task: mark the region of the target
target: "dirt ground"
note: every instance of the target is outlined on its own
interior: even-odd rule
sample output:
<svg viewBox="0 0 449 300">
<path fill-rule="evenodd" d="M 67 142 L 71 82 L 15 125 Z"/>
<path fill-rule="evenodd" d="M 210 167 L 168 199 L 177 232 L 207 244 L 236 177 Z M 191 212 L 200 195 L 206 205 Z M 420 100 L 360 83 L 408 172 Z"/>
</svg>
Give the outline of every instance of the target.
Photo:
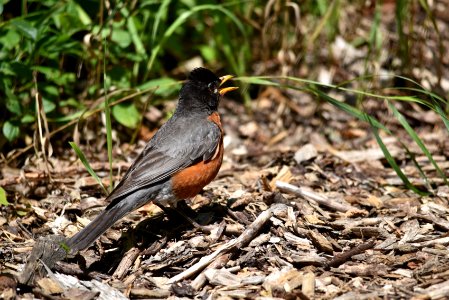
<svg viewBox="0 0 449 300">
<path fill-rule="evenodd" d="M 308 94 L 271 87 L 261 87 L 249 110 L 237 102 L 224 99 L 219 107 L 226 134 L 224 162 L 218 176 L 201 194 L 181 205 L 186 214 L 205 227 L 201 229 L 193 226 L 175 212 L 166 214 L 150 204 L 132 213 L 120 221 L 88 249 L 59 263 L 48 277 L 38 278 L 26 285 L 17 282 L 37 238 L 56 235 L 70 236 L 77 232 L 107 205 L 103 191 L 78 160 L 68 144 L 70 133 L 60 135 L 68 141 L 52 140 L 56 147 L 47 164 L 39 153 L 35 155 L 32 150 L 22 155 L 19 168 L 1 161 L 0 186 L 6 190 L 10 206 L 0 205 L 0 299 L 146 299 L 150 298 L 221 299 L 239 298 L 255 299 L 449 299 L 449 220 L 448 185 L 392 114 L 384 100 L 365 97 L 362 102 L 364 111 L 380 120 L 393 134 L 380 133 L 385 144 L 409 180 L 428 195 L 419 195 L 405 188 L 403 183 L 386 161 L 369 125 Z M 372 14 L 356 12 L 358 27 L 348 21 L 348 28 L 340 28 L 346 35 L 338 36 L 333 44 L 318 50 L 313 59 L 323 58 L 327 62 L 317 62 L 305 56 L 295 75 L 302 78 L 316 78 L 321 82 L 343 82 L 367 74 L 393 74 L 395 62 L 389 55 L 389 47 L 380 47 L 377 61 L 368 60 L 368 50 L 352 47 L 349 35 L 371 30 Z M 419 42 L 410 51 L 410 75 L 425 87 L 441 95 L 449 94 L 449 72 L 447 56 L 437 49 L 449 49 L 447 1 L 436 1 L 436 15 L 441 36 L 437 37 L 428 24 L 412 36 Z M 449 144 L 446 129 L 439 116 L 417 104 L 396 101 L 394 105 L 405 117 L 421 138 L 444 173 L 448 173 Z M 77 129 L 87 142 L 82 147 L 97 174 L 108 184 L 108 165 L 104 133 L 95 126 Z M 139 135 L 140 141 L 135 144 L 121 143 L 115 131 L 113 168 L 116 183 L 142 148 L 154 129 L 143 126 Z M 386 1 L 382 13 L 382 32 L 388 44 L 396 44 L 393 1 Z M 175 102 L 167 102 L 163 107 L 149 107 L 145 120 L 160 125 L 165 114 L 173 109 Z M 329 89 L 326 94 L 355 106 L 358 99 L 351 95 Z M 385 82 L 380 78 L 370 83 L 375 87 L 395 86 L 398 82 Z M 253 74 L 266 75 L 270 69 L 255 66 Z M 277 66 L 288 74 L 292 69 L 287 66 Z"/>
<path fill-rule="evenodd" d="M 217 178 L 183 208 L 197 222 L 209 227 L 204 231 L 194 227 L 174 213 L 166 215 L 153 205 L 148 205 L 124 218 L 88 249 L 58 264 L 52 275 L 27 285 L 18 284 L 16 279 L 24 266 L 36 238 L 56 234 L 67 236 L 74 234 L 106 205 L 103 192 L 72 153 L 50 158 L 51 180 L 45 176 L 46 167 L 41 159 L 30 155 L 22 169 L 3 166 L 1 184 L 7 191 L 11 206 L 1 206 L 0 224 L 1 228 L 0 284 L 3 298 L 98 299 L 187 297 L 208 299 L 273 297 L 287 299 L 439 299 L 449 296 L 449 255 L 448 186 L 437 176 L 433 167 L 387 113 L 383 102 L 370 99 L 369 105 L 398 135 L 384 137 L 384 141 L 410 180 L 421 189 L 430 188 L 433 195 L 420 196 L 405 189 L 401 181 L 385 161 L 368 125 L 350 117 L 329 104 L 316 102 L 310 95 L 267 88 L 253 104 L 253 111 L 249 115 L 241 104 L 223 99 L 220 110 L 226 131 L 224 163 Z M 444 126 L 434 113 L 421 111 L 426 117 L 420 120 L 418 131 L 442 169 L 449 168 Z M 115 149 L 114 173 L 118 179 L 145 143 L 139 142 L 136 147 L 123 144 Z M 108 168 L 105 151 L 101 150 L 95 160 L 94 153 L 90 160 L 97 173 L 106 178 Z M 430 180 L 425 182 L 400 144 L 408 145 Z M 404 103 L 402 109 L 412 112 L 420 108 Z"/>
</svg>

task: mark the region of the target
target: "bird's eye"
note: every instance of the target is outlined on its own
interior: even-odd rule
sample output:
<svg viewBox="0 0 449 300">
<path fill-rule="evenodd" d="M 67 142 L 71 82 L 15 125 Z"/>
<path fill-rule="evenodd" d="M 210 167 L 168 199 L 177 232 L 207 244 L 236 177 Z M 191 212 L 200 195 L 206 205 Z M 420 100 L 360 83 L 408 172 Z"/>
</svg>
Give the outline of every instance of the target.
<svg viewBox="0 0 449 300">
<path fill-rule="evenodd" d="M 214 94 L 218 93 L 218 89 L 217 89 L 215 84 L 216 83 L 212 82 L 207 85 L 210 91 L 214 93 Z"/>
</svg>

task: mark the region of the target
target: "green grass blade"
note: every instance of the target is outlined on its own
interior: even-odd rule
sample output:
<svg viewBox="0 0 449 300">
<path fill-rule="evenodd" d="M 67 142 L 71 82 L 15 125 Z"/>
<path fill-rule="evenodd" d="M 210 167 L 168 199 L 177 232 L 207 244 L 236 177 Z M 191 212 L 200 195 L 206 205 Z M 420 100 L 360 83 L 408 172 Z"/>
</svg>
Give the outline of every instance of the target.
<svg viewBox="0 0 449 300">
<path fill-rule="evenodd" d="M 422 196 L 428 195 L 428 193 L 420 190 L 416 187 L 409 181 L 407 177 L 402 171 L 391 154 L 388 150 L 386 146 L 383 142 L 381 137 L 380 136 L 378 131 L 378 127 L 374 125 L 371 121 L 371 117 L 370 119 L 368 115 L 366 120 L 369 120 L 369 124 L 371 125 L 372 131 L 375 137 L 377 142 L 381 149 L 384 154 L 384 156 L 389 164 L 403 182 L 406 187 L 416 193 Z"/>
<path fill-rule="evenodd" d="M 361 120 L 369 123 L 373 126 L 379 129 L 381 129 L 387 132 L 388 133 L 390 133 L 389 129 L 387 128 L 373 117 L 346 103 L 339 101 L 338 100 L 331 97 L 325 93 L 315 88 L 311 88 L 312 93 L 313 92 L 321 98 L 326 101 L 340 109 L 357 118 Z"/>
<path fill-rule="evenodd" d="M 414 141 L 419 147 L 423 153 L 424 153 L 436 170 L 439 175 L 444 181 L 446 185 L 447 183 L 447 179 L 444 173 L 440 168 L 433 158 L 431 154 L 428 150 L 427 148 L 419 137 L 416 132 L 410 125 L 402 114 L 397 110 L 395 106 L 388 102 L 389 109 L 390 108 L 393 112 L 393 114 L 407 132 L 408 134 Z"/>
<path fill-rule="evenodd" d="M 271 85 L 267 82 L 274 82 L 274 80 L 286 80 L 298 83 L 302 85 L 308 84 L 323 87 L 330 88 L 355 94 L 385 100 L 383 99 L 413 102 L 418 103 L 426 106 L 430 108 L 434 108 L 428 102 L 415 96 L 387 96 L 350 88 L 343 87 L 344 85 L 358 80 L 373 78 L 373 75 L 366 75 L 343 83 L 338 85 L 327 84 L 319 83 L 321 82 L 301 78 L 286 76 L 264 76 L 242 77 L 234 78 L 234 80 L 240 80 L 243 82 L 258 84 L 258 80 L 266 81 L 265 85 Z M 394 87 L 395 90 L 407 90 L 417 92 L 438 100 L 443 103 L 447 103 L 447 101 L 441 97 L 427 90 L 416 82 L 409 78 L 398 75 L 393 75 L 392 78 L 399 78 L 407 81 L 419 87 L 420 88 L 408 88 Z M 388 90 L 393 88 L 384 88 Z"/>
<path fill-rule="evenodd" d="M 337 100 L 331 97 L 327 94 L 315 87 L 316 84 L 320 86 L 338 88 L 335 86 L 324 85 L 314 81 L 302 79 L 291 77 L 283 77 L 280 79 L 286 79 L 298 82 L 305 84 L 304 87 L 299 87 L 291 85 L 273 82 L 269 80 L 275 77 L 267 77 L 262 76 L 258 77 L 239 77 L 234 80 L 239 80 L 246 83 L 275 86 L 288 88 L 297 90 L 308 91 L 316 95 L 326 101 L 330 103 L 338 108 L 363 121 L 368 122 L 368 120 L 376 127 L 390 133 L 390 131 L 378 121 L 374 118 L 370 116 L 356 108 L 346 103 Z M 364 93 L 365 94 L 371 94 L 369 93 Z"/>
<path fill-rule="evenodd" d="M 405 30 L 406 26 L 405 22 L 409 12 L 408 9 L 408 5 L 409 5 L 407 0 L 396 0 L 396 9 L 395 13 L 397 26 L 396 24 L 397 31 L 399 38 L 399 55 L 403 60 L 403 67 L 408 67 L 408 63 L 410 59 L 408 43 L 409 43 Z"/>
<path fill-rule="evenodd" d="M 405 149 L 408 156 L 410 158 L 417 169 L 422 179 L 423 179 L 428 190 L 428 191 L 432 191 L 433 189 L 430 183 L 429 182 L 428 178 L 418 162 L 417 162 L 415 154 L 410 151 L 408 147 L 401 143 L 401 144 L 404 148 Z"/>
<path fill-rule="evenodd" d="M 150 58 L 147 65 L 147 74 L 149 74 L 152 69 L 155 60 L 162 48 L 164 44 L 182 24 L 188 20 L 192 16 L 201 11 L 211 10 L 220 12 L 230 18 L 233 22 L 238 28 L 246 40 L 246 32 L 243 25 L 240 21 L 232 12 L 220 5 L 204 4 L 206 5 L 198 5 L 183 13 L 169 26 L 160 40 L 160 41 L 152 50 Z"/>
<path fill-rule="evenodd" d="M 329 22 L 332 16 L 335 12 L 339 5 L 339 1 L 335 0 L 333 1 L 332 1 L 331 5 L 329 5 L 325 14 L 320 21 L 315 27 L 314 31 L 307 40 L 308 40 L 308 47 L 312 47 L 311 46 L 315 41 L 323 30 L 323 29 Z"/>
<path fill-rule="evenodd" d="M 446 115 L 445 113 L 438 103 L 434 102 L 436 112 L 442 117 L 443 122 L 445 126 L 449 133 L 449 120 Z"/>
<path fill-rule="evenodd" d="M 113 177 L 112 170 L 113 169 L 112 162 L 112 133 L 111 116 L 111 112 L 108 95 L 108 91 L 106 71 L 106 63 L 107 47 L 107 43 L 105 38 L 104 40 L 104 44 L 103 67 L 103 87 L 105 95 L 105 100 L 104 104 L 106 121 L 107 144 L 107 148 L 109 164 L 110 169 L 109 172 L 110 185 L 109 186 L 109 191 L 112 191 L 114 187 Z"/>
<path fill-rule="evenodd" d="M 255 77 L 257 76 L 250 77 L 244 76 L 240 76 L 232 79 L 234 80 L 232 81 L 240 81 L 248 84 L 263 85 L 274 86 L 278 86 L 281 84 L 272 81 L 265 77 Z"/>
<path fill-rule="evenodd" d="M 157 34 L 159 28 L 159 24 L 161 23 L 162 18 L 163 18 L 167 15 L 168 9 L 169 3 L 170 5 L 171 0 L 164 0 L 160 5 L 155 18 L 153 25 L 153 30 L 151 36 L 151 41 L 154 46 L 156 40 Z"/>
<path fill-rule="evenodd" d="M 95 179 L 105 192 L 107 195 L 108 193 L 108 192 L 106 188 L 104 186 L 101 180 L 92 168 L 86 158 L 84 154 L 81 150 L 76 144 L 75 142 L 69 142 L 70 145 L 77 155 L 78 157 L 81 161 L 90 175 Z"/>
</svg>

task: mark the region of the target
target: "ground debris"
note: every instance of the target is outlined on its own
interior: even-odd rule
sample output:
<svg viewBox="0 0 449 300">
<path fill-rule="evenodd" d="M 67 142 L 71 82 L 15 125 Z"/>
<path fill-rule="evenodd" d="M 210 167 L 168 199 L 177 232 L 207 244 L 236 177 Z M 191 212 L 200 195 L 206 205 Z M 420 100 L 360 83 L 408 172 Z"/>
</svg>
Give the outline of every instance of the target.
<svg viewBox="0 0 449 300">
<path fill-rule="evenodd" d="M 51 236 L 71 236 L 107 205 L 100 187 L 91 180 L 81 166 L 55 157 L 50 158 L 54 167 L 51 186 L 34 159 L 22 170 L 3 168 L 1 179 L 9 198 L 14 199 L 9 206 L 1 206 L 0 234 L 0 298 L 35 297 L 78 299 L 165 298 L 173 297 L 288 299 L 440 299 L 448 298 L 449 262 L 449 218 L 449 191 L 425 157 L 417 157 L 431 181 L 432 195 L 420 196 L 407 190 L 384 160 L 380 150 L 366 125 L 327 105 L 313 105 L 324 117 L 305 121 L 295 109 L 297 102 L 276 110 L 277 102 L 261 100 L 253 115 L 245 114 L 242 106 L 232 102 L 222 103 L 227 143 L 223 167 L 216 179 L 196 198 L 187 201 L 188 215 L 209 230 L 194 228 L 176 215 L 166 214 L 154 205 L 147 205 L 118 222 L 88 249 L 55 265 L 53 274 L 33 277 L 34 270 L 42 270 L 39 253 L 29 258 L 34 243 L 48 243 Z M 387 138 L 385 142 L 408 176 L 423 187 L 427 184 L 414 169 L 396 139 Z M 438 146 L 444 137 L 430 131 L 428 141 L 443 169 L 449 168 L 444 163 L 447 158 Z M 31 280 L 18 290 L 20 273 Z M 116 162 L 114 169 L 126 170 L 130 162 Z M 107 164 L 98 162 L 93 164 L 95 170 L 107 170 Z M 32 259 L 36 264 L 23 272 L 26 261 Z M 283 94 L 272 90 L 264 96 Z M 368 102 L 372 107 L 379 108 L 381 104 Z M 283 96 L 285 101 L 300 101 Z"/>
</svg>

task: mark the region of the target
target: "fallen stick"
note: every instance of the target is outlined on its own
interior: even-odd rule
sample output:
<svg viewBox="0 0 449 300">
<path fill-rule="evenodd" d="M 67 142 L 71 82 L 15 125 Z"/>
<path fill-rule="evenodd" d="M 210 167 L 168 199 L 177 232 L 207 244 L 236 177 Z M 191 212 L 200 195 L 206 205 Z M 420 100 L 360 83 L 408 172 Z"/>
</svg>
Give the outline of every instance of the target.
<svg viewBox="0 0 449 300">
<path fill-rule="evenodd" d="M 234 249 L 238 249 L 243 247 L 247 245 L 256 235 L 260 230 L 268 221 L 274 214 L 277 214 L 284 210 L 287 214 L 287 206 L 283 204 L 274 204 L 267 210 L 261 213 L 252 224 L 250 224 L 238 238 L 229 241 L 220 247 L 209 255 L 202 258 L 199 262 L 187 269 L 181 273 L 171 278 L 167 283 L 172 284 L 184 279 L 188 278 L 199 272 L 215 261 L 219 257 L 229 252 Z"/>
<path fill-rule="evenodd" d="M 205 273 L 208 269 L 216 269 L 223 268 L 229 260 L 231 255 L 230 253 L 226 253 L 228 254 L 224 254 L 219 257 L 209 265 L 192 281 L 191 286 L 194 290 L 198 290 L 203 286 L 204 286 L 207 280 Z"/>
<path fill-rule="evenodd" d="M 374 247 L 375 243 L 374 240 L 371 240 L 367 242 L 359 245 L 347 251 L 340 254 L 336 255 L 327 263 L 326 262 L 326 267 L 330 268 L 331 267 L 337 267 L 349 260 L 352 256 L 359 254 L 369 249 Z"/>
<path fill-rule="evenodd" d="M 114 272 L 112 277 L 120 279 L 123 279 L 124 276 L 129 270 L 136 260 L 140 253 L 139 249 L 135 247 L 132 248 L 126 252 L 118 266 Z"/>
<path fill-rule="evenodd" d="M 327 198 L 319 194 L 285 182 L 280 181 L 276 181 L 276 186 L 279 190 L 303 197 L 307 200 L 312 200 L 316 202 L 320 205 L 325 206 L 339 212 L 347 212 L 351 210 L 358 211 L 359 209 L 348 204 L 338 202 L 329 198 Z"/>
</svg>

